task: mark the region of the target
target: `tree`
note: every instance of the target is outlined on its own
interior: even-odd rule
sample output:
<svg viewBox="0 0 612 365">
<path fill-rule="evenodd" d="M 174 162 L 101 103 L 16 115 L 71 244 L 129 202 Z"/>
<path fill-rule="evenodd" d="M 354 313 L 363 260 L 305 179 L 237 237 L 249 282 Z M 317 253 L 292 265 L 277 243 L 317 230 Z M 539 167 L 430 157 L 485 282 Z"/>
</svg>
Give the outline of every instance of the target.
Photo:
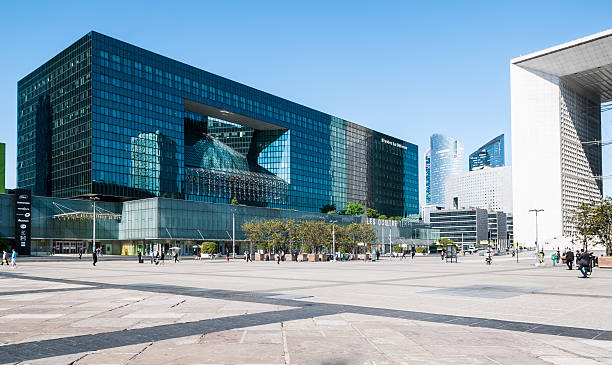
<svg viewBox="0 0 612 365">
<path fill-rule="evenodd" d="M 589 203 L 581 203 L 574 211 L 572 218 L 574 225 L 576 230 L 574 235 L 581 241 L 585 250 L 587 249 L 589 239 L 591 238 L 594 232 L 594 215 L 593 206 Z"/>
<path fill-rule="evenodd" d="M 389 218 L 385 215 L 383 214 L 382 214 L 377 218 L 381 219 L 385 219 L 385 220 Z"/>
<path fill-rule="evenodd" d="M 608 256 L 612 255 L 612 198 L 607 197 L 594 204 L 591 205 L 591 210 L 592 214 L 591 221 L 592 219 L 591 234 L 596 238 L 596 243 L 606 247 L 606 255 Z"/>
<path fill-rule="evenodd" d="M 233 197 L 231 200 L 231 205 L 239 205 L 239 202 L 236 197 Z"/>
<path fill-rule="evenodd" d="M 448 245 L 454 245 L 457 247 L 457 251 L 461 251 L 461 247 L 456 243 L 452 240 L 447 238 L 439 238 L 437 241 L 438 245 L 436 246 L 446 249 L 447 244 Z"/>
<path fill-rule="evenodd" d="M 302 251 L 306 252 L 315 253 L 319 252 L 325 247 L 329 246 L 331 239 L 331 232 L 323 221 L 302 221 L 297 228 Z"/>
<path fill-rule="evenodd" d="M 242 225 L 242 229 L 246 236 L 248 240 L 259 249 L 266 250 L 267 248 L 267 243 L 264 230 L 264 225 L 262 221 L 251 220 L 251 221 L 246 222 Z"/>
<path fill-rule="evenodd" d="M 214 242 L 204 242 L 203 244 L 202 242 L 201 248 L 202 252 L 210 255 L 216 253 L 217 249 L 217 244 Z"/>
<path fill-rule="evenodd" d="M 346 206 L 346 215 L 360 215 L 364 213 L 364 207 L 360 203 L 354 202 L 349 202 Z"/>
<path fill-rule="evenodd" d="M 331 211 L 336 211 L 336 205 L 334 204 L 327 204 L 320 208 L 320 212 L 323 213 L 328 213 Z"/>
<path fill-rule="evenodd" d="M 378 211 L 372 208 L 367 208 L 366 211 L 366 215 L 371 218 L 375 218 L 379 217 L 379 215 Z"/>
</svg>

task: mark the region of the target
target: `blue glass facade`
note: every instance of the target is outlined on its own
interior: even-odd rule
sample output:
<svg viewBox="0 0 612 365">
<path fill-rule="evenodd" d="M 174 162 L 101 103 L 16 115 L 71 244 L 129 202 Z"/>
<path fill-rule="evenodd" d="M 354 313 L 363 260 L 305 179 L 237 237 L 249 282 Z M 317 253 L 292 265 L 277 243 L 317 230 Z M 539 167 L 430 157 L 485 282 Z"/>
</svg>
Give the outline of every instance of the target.
<svg viewBox="0 0 612 365">
<path fill-rule="evenodd" d="M 485 166 L 496 167 L 505 166 L 504 136 L 504 134 L 502 134 L 496 137 L 478 149 L 469 156 L 469 170 L 471 171 Z"/>
<path fill-rule="evenodd" d="M 32 189 L 36 195 L 71 197 L 92 193 L 115 197 L 141 198 L 154 196 L 225 203 L 234 198 L 247 205 L 314 211 L 327 204 L 334 204 L 341 210 L 347 202 L 356 201 L 392 217 L 418 213 L 418 151 L 415 145 L 269 94 L 92 31 L 18 83 L 18 187 Z"/>
<path fill-rule="evenodd" d="M 433 134 L 430 139 L 430 149 L 425 159 L 429 158 L 428 176 L 429 178 L 429 200 L 426 204 L 430 204 L 444 207 L 446 202 L 445 197 L 445 185 L 448 178 L 459 173 L 463 172 L 463 158 L 464 152 L 463 145 L 458 141 L 450 137 L 439 134 Z"/>
</svg>

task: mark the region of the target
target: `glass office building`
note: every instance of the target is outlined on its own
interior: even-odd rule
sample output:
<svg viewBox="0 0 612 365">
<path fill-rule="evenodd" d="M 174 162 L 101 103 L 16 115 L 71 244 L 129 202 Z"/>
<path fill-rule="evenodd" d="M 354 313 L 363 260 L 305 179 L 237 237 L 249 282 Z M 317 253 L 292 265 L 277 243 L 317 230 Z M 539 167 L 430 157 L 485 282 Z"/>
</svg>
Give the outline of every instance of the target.
<svg viewBox="0 0 612 365">
<path fill-rule="evenodd" d="M 32 190 L 34 195 L 72 198 L 96 193 L 110 200 L 159 197 L 222 203 L 228 203 L 233 197 L 244 205 L 317 211 L 326 204 L 335 204 L 339 211 L 349 202 L 359 202 L 389 216 L 405 216 L 418 213 L 418 150 L 416 145 L 258 90 L 95 32 L 90 32 L 18 82 L 18 187 Z"/>
<path fill-rule="evenodd" d="M 439 134 L 433 134 L 430 138 L 430 149 L 425 156 L 426 162 L 430 162 L 426 166 L 426 187 L 430 194 L 426 195 L 430 198 L 425 202 L 429 205 L 434 205 L 444 207 L 446 203 L 445 187 L 446 181 L 449 177 L 459 174 L 463 171 L 463 156 L 464 152 L 463 145 L 458 141 L 450 137 Z"/>
<path fill-rule="evenodd" d="M 503 133 L 479 148 L 469 156 L 469 170 L 472 171 L 475 169 L 481 168 L 485 166 L 496 167 L 500 167 L 505 166 L 504 136 Z"/>
</svg>

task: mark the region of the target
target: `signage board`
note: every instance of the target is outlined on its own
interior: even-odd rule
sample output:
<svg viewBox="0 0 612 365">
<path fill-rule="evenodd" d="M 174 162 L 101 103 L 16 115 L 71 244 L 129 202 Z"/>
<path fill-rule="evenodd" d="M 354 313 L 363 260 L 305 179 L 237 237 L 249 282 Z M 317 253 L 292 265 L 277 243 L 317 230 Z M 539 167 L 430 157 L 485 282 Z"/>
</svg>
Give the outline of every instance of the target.
<svg viewBox="0 0 612 365">
<path fill-rule="evenodd" d="M 31 227 L 32 221 L 31 194 L 31 190 L 21 189 L 15 189 L 14 192 L 16 196 L 15 207 L 15 242 L 14 247 L 19 255 L 30 255 L 31 247 Z"/>
</svg>

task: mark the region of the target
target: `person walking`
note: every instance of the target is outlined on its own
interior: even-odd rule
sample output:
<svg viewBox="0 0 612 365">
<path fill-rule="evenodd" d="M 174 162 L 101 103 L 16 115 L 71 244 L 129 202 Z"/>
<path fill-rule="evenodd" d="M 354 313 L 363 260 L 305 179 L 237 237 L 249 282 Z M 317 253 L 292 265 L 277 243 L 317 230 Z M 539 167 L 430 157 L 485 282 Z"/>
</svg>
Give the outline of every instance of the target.
<svg viewBox="0 0 612 365">
<path fill-rule="evenodd" d="M 252 262 L 251 252 L 249 250 L 247 253 L 247 262 L 250 262 L 248 261 Z"/>
<path fill-rule="evenodd" d="M 413 261 L 416 253 L 416 249 L 413 247 L 411 251 L 411 258 Z"/>
<path fill-rule="evenodd" d="M 143 259 L 142 261 L 142 255 L 140 251 L 137 252 L 138 258 L 138 263 L 142 263 Z"/>
<path fill-rule="evenodd" d="M 82 246 L 79 250 L 79 260 L 83 259 L 82 258 L 82 252 L 83 254 Z"/>
<path fill-rule="evenodd" d="M 554 251 L 551 255 L 551 260 L 554 268 L 555 265 L 556 267 L 557 259 L 557 253 L 555 252 Z"/>
<path fill-rule="evenodd" d="M 16 268 L 16 263 L 17 253 L 14 248 L 13 250 L 12 248 L 11 262 L 11 266 L 12 268 Z"/>
<path fill-rule="evenodd" d="M 3 267 L 6 262 L 7 266 L 9 266 L 9 262 L 7 261 L 7 257 L 6 257 L 7 255 L 6 250 L 3 250 L 2 253 L 2 265 Z"/>
<path fill-rule="evenodd" d="M 570 249 L 566 254 L 566 263 L 568 267 L 568 270 L 572 270 L 573 268 L 574 256 L 574 252 Z"/>
<path fill-rule="evenodd" d="M 163 265 L 165 264 L 165 252 L 162 248 L 160 258 L 160 264 Z"/>
<path fill-rule="evenodd" d="M 178 250 L 174 250 L 174 262 L 177 263 L 179 262 L 178 255 Z"/>
<path fill-rule="evenodd" d="M 560 253 L 559 246 L 556 253 L 556 263 L 559 264 L 560 260 Z"/>
<path fill-rule="evenodd" d="M 97 266 L 96 265 L 98 259 L 97 250 L 94 250 L 92 254 L 93 264 L 93 266 Z"/>
<path fill-rule="evenodd" d="M 582 278 L 588 278 L 588 274 L 589 270 L 590 262 L 591 259 L 589 253 L 583 249 L 582 249 L 580 254 L 578 257 L 577 264 L 579 265 L 579 269 L 582 274 Z"/>
<path fill-rule="evenodd" d="M 276 258 L 277 264 L 280 264 L 281 256 L 281 251 L 279 250 L 276 255 Z"/>
</svg>

